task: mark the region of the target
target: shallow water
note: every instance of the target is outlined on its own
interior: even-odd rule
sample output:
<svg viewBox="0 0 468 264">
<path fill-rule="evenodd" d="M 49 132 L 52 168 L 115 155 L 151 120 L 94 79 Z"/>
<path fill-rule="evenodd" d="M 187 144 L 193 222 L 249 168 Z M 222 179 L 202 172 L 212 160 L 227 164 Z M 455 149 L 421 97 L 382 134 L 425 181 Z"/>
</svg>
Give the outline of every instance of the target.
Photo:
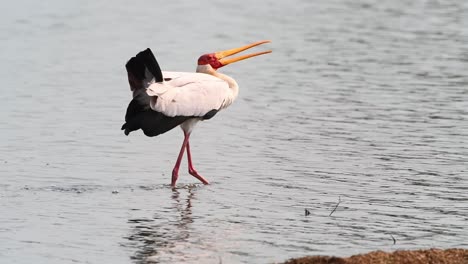
<svg viewBox="0 0 468 264">
<path fill-rule="evenodd" d="M 379 249 L 388 250 L 435 247 L 468 247 L 468 21 L 468 4 L 463 1 L 337 1 L 258 1 L 248 4 L 219 1 L 199 1 L 192 3 L 145 1 L 134 3 L 99 1 L 43 1 L 19 0 L 6 4 L 0 17 L 1 86 L 0 125 L 0 260 L 4 263 L 270 263 L 310 254 L 330 254 L 342 256 Z M 199 55 L 242 45 L 262 39 L 270 40 L 273 53 L 221 69 L 238 80 L 241 88 L 239 99 L 228 109 L 211 120 L 198 125 L 191 140 L 195 166 L 213 184 L 202 186 L 183 169 L 176 190 L 169 188 L 170 174 L 182 141 L 182 134 L 179 128 L 156 138 L 145 138 L 140 131 L 127 137 L 119 130 L 130 98 L 124 65 L 127 59 L 146 47 L 152 48 L 164 70 L 193 71 Z"/>
</svg>

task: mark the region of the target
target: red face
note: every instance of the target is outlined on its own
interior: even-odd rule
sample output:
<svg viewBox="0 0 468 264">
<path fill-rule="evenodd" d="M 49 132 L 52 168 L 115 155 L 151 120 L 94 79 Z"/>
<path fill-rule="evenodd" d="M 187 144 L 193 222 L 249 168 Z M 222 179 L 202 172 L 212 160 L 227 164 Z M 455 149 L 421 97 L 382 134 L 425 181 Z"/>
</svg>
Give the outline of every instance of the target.
<svg viewBox="0 0 468 264">
<path fill-rule="evenodd" d="M 216 70 L 217 69 L 223 66 L 224 66 L 216 57 L 214 53 L 210 53 L 212 54 L 206 54 L 201 56 L 198 60 L 198 65 L 205 65 L 210 64 L 212 68 Z"/>
</svg>

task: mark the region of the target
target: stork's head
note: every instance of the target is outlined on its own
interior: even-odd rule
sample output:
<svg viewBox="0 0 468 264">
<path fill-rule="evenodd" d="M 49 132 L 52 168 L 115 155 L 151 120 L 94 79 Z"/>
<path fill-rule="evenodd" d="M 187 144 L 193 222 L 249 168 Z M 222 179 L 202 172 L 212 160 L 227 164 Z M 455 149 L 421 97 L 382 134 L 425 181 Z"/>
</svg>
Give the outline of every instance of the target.
<svg viewBox="0 0 468 264">
<path fill-rule="evenodd" d="M 212 53 L 202 55 L 198 60 L 198 64 L 199 68 L 204 66 L 209 65 L 215 70 L 229 64 L 242 60 L 256 56 L 264 54 L 271 53 L 271 50 L 244 55 L 238 57 L 230 58 L 226 58 L 226 57 L 239 53 L 243 51 L 251 48 L 265 43 L 271 42 L 267 40 L 265 41 L 261 41 L 257 42 L 238 48 Z"/>
</svg>

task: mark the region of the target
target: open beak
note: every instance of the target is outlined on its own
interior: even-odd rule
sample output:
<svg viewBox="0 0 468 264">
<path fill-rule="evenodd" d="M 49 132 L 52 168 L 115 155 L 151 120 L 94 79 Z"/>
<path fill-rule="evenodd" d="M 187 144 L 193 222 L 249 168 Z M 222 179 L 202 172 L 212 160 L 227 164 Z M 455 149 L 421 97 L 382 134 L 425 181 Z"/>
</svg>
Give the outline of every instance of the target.
<svg viewBox="0 0 468 264">
<path fill-rule="evenodd" d="M 225 57 L 230 56 L 239 53 L 243 51 L 259 45 L 271 42 L 272 41 L 267 40 L 261 41 L 260 41 L 244 46 L 237 48 L 227 50 L 214 53 L 216 57 L 223 66 L 239 61 L 253 57 L 269 53 L 273 52 L 271 50 L 244 55 L 237 57 L 231 58 L 227 58 Z"/>
</svg>

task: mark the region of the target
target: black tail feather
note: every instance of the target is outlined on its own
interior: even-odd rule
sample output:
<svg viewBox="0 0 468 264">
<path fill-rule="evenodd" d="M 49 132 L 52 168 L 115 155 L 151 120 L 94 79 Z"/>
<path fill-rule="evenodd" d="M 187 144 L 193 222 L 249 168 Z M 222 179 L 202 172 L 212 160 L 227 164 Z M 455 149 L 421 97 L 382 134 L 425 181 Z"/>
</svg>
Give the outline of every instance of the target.
<svg viewBox="0 0 468 264">
<path fill-rule="evenodd" d="M 156 59 L 151 50 L 148 48 L 145 50 L 140 52 L 134 57 L 133 57 L 127 62 L 126 67 L 127 71 L 132 73 L 135 77 L 139 79 L 140 81 L 146 79 L 145 72 L 146 68 L 153 76 L 156 82 L 161 82 L 164 80 L 163 77 L 162 72 L 158 63 Z"/>
</svg>

